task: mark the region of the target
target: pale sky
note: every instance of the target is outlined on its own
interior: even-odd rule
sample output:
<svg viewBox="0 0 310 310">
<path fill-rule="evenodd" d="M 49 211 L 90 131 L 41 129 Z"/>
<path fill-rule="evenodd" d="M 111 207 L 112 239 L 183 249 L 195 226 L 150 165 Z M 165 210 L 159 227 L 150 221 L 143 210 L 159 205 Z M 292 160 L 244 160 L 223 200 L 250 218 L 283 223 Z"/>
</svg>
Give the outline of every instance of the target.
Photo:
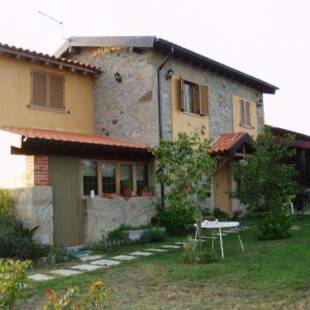
<svg viewBox="0 0 310 310">
<path fill-rule="evenodd" d="M 1 0 L 0 18 L 0 42 L 53 54 L 63 42 L 59 25 L 36 13 L 40 10 L 64 22 L 65 36 L 96 35 L 110 36 L 115 35 L 153 35 L 166 39 L 271 83 L 281 88 L 276 95 L 265 95 L 265 119 L 268 124 L 305 133 L 310 135 L 310 109 L 309 80 L 310 66 L 310 0 L 160 0 L 87 0 L 33 0 L 21 1 L 13 0 L 7 1 Z"/>
</svg>

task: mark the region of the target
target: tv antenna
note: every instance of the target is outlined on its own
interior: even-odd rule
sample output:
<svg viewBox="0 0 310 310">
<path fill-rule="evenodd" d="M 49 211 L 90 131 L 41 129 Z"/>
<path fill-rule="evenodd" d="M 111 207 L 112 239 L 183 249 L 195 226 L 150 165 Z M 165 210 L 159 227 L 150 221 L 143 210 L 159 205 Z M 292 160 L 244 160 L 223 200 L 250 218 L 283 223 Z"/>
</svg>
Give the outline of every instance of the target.
<svg viewBox="0 0 310 310">
<path fill-rule="evenodd" d="M 64 35 L 64 25 L 63 21 L 60 21 L 53 17 L 39 10 L 38 9 L 38 13 L 43 16 L 58 24 L 59 26 L 60 24 L 61 30 L 61 35 L 63 39 L 63 40 L 71 42 L 70 41 L 70 39 L 66 38 Z"/>
</svg>

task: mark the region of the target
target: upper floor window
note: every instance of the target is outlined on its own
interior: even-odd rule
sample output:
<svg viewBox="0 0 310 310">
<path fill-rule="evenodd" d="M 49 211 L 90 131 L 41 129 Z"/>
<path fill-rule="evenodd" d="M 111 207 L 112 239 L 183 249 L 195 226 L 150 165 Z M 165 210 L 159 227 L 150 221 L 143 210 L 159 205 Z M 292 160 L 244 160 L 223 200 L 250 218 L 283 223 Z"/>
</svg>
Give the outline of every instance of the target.
<svg viewBox="0 0 310 310">
<path fill-rule="evenodd" d="M 240 124 L 241 126 L 250 127 L 251 125 L 250 105 L 250 104 L 251 103 L 243 99 L 241 99 L 240 102 Z"/>
<path fill-rule="evenodd" d="M 180 81 L 181 103 L 181 110 L 188 113 L 200 115 L 207 115 L 209 112 L 208 86 L 204 85 L 201 85 L 184 80 L 181 77 Z"/>
<path fill-rule="evenodd" d="M 48 73 L 40 71 L 32 71 L 32 80 L 31 103 L 32 107 L 39 107 L 54 110 L 59 110 L 61 111 L 65 109 L 64 94 L 64 86 L 65 80 L 63 76 Z"/>
</svg>

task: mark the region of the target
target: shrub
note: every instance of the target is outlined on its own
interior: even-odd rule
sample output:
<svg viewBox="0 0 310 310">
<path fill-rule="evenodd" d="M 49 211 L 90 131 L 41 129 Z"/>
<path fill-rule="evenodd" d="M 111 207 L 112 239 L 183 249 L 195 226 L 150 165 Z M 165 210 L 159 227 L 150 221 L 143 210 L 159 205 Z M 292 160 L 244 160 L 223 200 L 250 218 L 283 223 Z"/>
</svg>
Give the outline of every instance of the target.
<svg viewBox="0 0 310 310">
<path fill-rule="evenodd" d="M 292 225 L 292 220 L 290 216 L 288 215 L 283 211 L 282 212 L 272 213 L 268 215 L 265 216 L 262 221 L 258 225 L 259 234 L 259 238 L 262 240 L 274 240 L 288 238 L 290 234 L 290 228 Z"/>
<path fill-rule="evenodd" d="M 61 247 L 51 247 L 48 252 L 46 260 L 48 264 L 54 264 L 67 262 L 74 258 L 70 253 L 63 248 Z"/>
<path fill-rule="evenodd" d="M 31 265 L 31 261 L 23 261 L 25 262 L 18 261 L 8 260 L 0 261 L 0 308 L 7 309 L 13 309 L 16 299 L 21 297 L 24 289 L 27 283 L 26 269 Z"/>
<path fill-rule="evenodd" d="M 154 224 L 155 223 L 166 228 L 168 234 L 173 236 L 178 235 L 185 235 L 187 232 L 187 228 L 189 224 L 195 223 L 195 208 L 187 206 L 179 205 L 175 204 L 168 207 L 163 210 L 161 209 L 158 210 L 158 213 L 154 220 Z"/>
<path fill-rule="evenodd" d="M 13 200 L 11 193 L 7 190 L 3 189 L 0 189 L 0 216 L 2 215 L 6 215 L 11 213 L 13 208 L 14 203 Z"/>
<path fill-rule="evenodd" d="M 42 308 L 45 310 L 54 310 L 77 309 L 101 309 L 105 308 L 105 303 L 107 299 L 107 294 L 102 281 L 97 281 L 92 283 L 87 292 L 88 293 L 82 294 L 79 288 L 75 287 L 68 289 L 65 294 L 59 295 L 54 291 L 50 289 L 46 290 L 46 293 L 48 301 L 46 305 Z"/>
<path fill-rule="evenodd" d="M 17 220 L 11 215 L 0 215 L 0 257 L 8 258 L 31 259 L 36 259 L 46 254 L 46 248 L 37 243 L 33 239 L 33 235 L 37 227 L 31 230 L 27 229 L 23 227 L 22 223 Z"/>
<path fill-rule="evenodd" d="M 167 237 L 167 235 L 165 231 L 161 229 L 155 227 L 145 231 L 142 236 L 141 241 L 146 243 L 151 242 L 159 242 L 165 240 Z"/>
<path fill-rule="evenodd" d="M 125 234 L 124 235 L 124 231 L 134 229 L 129 225 L 121 224 L 118 228 L 113 230 L 114 231 L 109 232 L 108 237 L 109 240 L 125 240 L 127 238 Z"/>
</svg>

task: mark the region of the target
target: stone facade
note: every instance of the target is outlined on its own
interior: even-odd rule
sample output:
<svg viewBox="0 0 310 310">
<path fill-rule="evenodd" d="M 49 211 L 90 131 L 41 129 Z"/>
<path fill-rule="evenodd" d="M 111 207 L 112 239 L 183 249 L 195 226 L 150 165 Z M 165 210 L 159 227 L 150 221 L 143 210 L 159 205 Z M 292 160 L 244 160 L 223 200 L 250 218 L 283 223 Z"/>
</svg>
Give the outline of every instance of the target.
<svg viewBox="0 0 310 310">
<path fill-rule="evenodd" d="M 145 143 L 150 145 L 158 143 L 158 118 L 156 85 L 154 79 L 156 74 L 155 69 L 151 62 L 152 55 L 151 51 L 145 51 L 142 53 L 136 53 L 127 48 L 85 48 L 75 58 L 94 65 L 102 69 L 103 73 L 94 83 L 94 97 L 95 101 L 94 114 L 94 130 L 96 134 L 109 136 L 119 139 Z M 119 73 L 121 77 L 121 82 L 117 82 L 115 78 L 115 73 Z"/>
<path fill-rule="evenodd" d="M 23 222 L 24 226 L 29 229 L 34 229 L 32 228 L 39 226 L 35 233 L 34 238 L 40 242 L 44 244 L 53 245 L 53 217 L 52 194 L 52 188 L 49 186 L 35 186 L 33 187 L 27 187 L 14 189 L 10 190 L 13 196 L 14 200 L 14 213 L 17 219 Z"/>
<path fill-rule="evenodd" d="M 122 224 L 130 225 L 136 227 L 149 224 L 152 218 L 156 213 L 154 202 L 154 198 L 146 197 L 134 197 L 127 200 L 122 198 L 111 199 L 99 197 L 87 198 L 86 203 L 85 230 L 85 242 L 88 243 L 95 242 L 101 240 L 103 235 L 107 236 L 108 232 L 117 228 Z"/>
</svg>

